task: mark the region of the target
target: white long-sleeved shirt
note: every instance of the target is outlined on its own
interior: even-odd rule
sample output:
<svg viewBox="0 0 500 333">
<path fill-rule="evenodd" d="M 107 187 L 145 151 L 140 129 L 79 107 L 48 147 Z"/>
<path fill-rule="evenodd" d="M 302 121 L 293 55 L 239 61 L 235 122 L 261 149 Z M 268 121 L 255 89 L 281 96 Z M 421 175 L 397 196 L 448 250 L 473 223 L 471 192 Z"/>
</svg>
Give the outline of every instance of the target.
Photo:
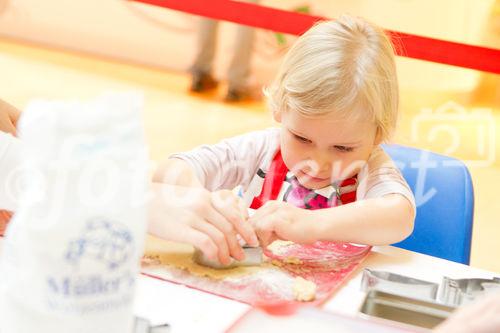
<svg viewBox="0 0 500 333">
<path fill-rule="evenodd" d="M 21 144 L 20 140 L 7 133 L 0 132 L 0 209 L 5 210 L 14 211 L 17 205 L 16 199 L 12 189 L 13 184 L 12 179 L 13 174 L 17 168 L 21 165 Z"/>
<path fill-rule="evenodd" d="M 183 160 L 191 165 L 201 183 L 209 190 L 231 189 L 237 186 L 241 186 L 243 191 L 243 198 L 247 204 L 251 203 L 254 197 L 258 196 L 261 192 L 264 181 L 262 174 L 266 173 L 273 158 L 279 148 L 280 142 L 279 136 L 281 132 L 276 127 L 264 130 L 257 131 L 224 140 L 214 145 L 204 145 L 187 152 L 175 154 L 169 157 Z M 389 194 L 400 194 L 408 200 L 415 209 L 415 200 L 411 190 L 397 167 L 391 159 L 381 148 L 377 147 L 372 153 L 366 164 L 358 175 L 358 183 L 356 191 L 357 200 L 382 197 Z M 330 187 L 314 191 L 327 197 L 333 191 Z M 278 199 L 282 198 L 283 187 Z"/>
</svg>

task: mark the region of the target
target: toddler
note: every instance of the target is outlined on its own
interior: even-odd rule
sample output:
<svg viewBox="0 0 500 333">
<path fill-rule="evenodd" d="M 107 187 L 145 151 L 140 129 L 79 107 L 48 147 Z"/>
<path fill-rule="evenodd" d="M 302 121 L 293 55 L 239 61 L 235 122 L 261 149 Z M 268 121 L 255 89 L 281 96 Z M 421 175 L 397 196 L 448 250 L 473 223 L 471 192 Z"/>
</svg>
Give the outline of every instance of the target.
<svg viewBox="0 0 500 333">
<path fill-rule="evenodd" d="M 188 152 L 175 154 L 156 172 L 155 181 L 186 187 L 198 187 L 201 192 L 191 204 L 192 213 L 202 222 L 194 228 L 209 235 L 219 251 L 218 256 L 223 263 L 231 256 L 238 259 L 243 255 L 235 235 L 240 234 L 249 243 L 255 243 L 254 230 L 263 247 L 277 239 L 303 243 L 322 241 L 340 241 L 374 245 L 389 244 L 402 240 L 412 233 L 416 209 L 413 195 L 400 172 L 379 144 L 389 139 L 396 127 L 399 95 L 393 47 L 388 37 L 382 29 L 359 18 L 343 15 L 339 20 L 320 22 L 299 38 L 287 54 L 272 85 L 264 90 L 273 116 L 280 127 L 253 132 L 224 140 L 216 145 L 205 145 Z M 257 211 L 249 219 L 241 202 Z M 230 190 L 241 185 L 242 199 L 238 199 Z"/>
</svg>

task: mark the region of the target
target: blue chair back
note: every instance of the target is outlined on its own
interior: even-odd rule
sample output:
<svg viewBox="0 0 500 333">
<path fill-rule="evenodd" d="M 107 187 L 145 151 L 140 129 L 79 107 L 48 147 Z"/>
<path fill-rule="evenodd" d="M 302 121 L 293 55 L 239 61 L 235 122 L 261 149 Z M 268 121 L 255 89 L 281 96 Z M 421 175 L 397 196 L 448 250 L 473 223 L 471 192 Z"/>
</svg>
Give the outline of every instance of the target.
<svg viewBox="0 0 500 333">
<path fill-rule="evenodd" d="M 389 154 L 399 168 L 415 195 L 417 206 L 417 212 L 414 231 L 407 239 L 394 245 L 401 248 L 469 265 L 470 259 L 474 204 L 473 186 L 470 174 L 464 163 L 456 159 L 419 149 L 395 145 L 384 145 L 383 149 Z"/>
</svg>

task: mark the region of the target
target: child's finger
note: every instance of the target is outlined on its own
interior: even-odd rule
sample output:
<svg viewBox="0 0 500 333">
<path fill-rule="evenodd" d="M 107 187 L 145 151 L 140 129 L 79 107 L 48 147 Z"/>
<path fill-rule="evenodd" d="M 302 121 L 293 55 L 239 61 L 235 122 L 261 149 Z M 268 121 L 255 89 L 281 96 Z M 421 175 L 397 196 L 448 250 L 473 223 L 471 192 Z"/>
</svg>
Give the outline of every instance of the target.
<svg viewBox="0 0 500 333">
<path fill-rule="evenodd" d="M 186 228 L 182 234 L 182 236 L 177 239 L 178 241 L 190 244 L 197 248 L 203 252 L 205 256 L 211 260 L 217 260 L 219 251 L 217 246 L 213 240 L 206 234 L 195 229 L 191 228 Z"/>
<path fill-rule="evenodd" d="M 238 197 L 233 197 L 231 202 L 227 197 L 222 201 L 218 200 L 217 197 L 212 202 L 216 210 L 226 218 L 243 238 L 246 242 L 248 244 L 253 246 L 258 244 L 258 240 L 256 235 L 253 229 L 250 224 L 249 225 L 240 210 Z"/>
<path fill-rule="evenodd" d="M 280 239 L 276 233 L 274 232 L 273 232 L 270 237 L 266 240 L 267 242 L 264 246 L 266 247 L 271 244 L 275 241 L 279 239 Z"/>
<path fill-rule="evenodd" d="M 225 265 L 229 264 L 231 261 L 228 245 L 226 241 L 226 238 L 222 232 L 210 223 L 207 221 L 199 221 L 193 225 L 193 228 L 197 230 L 202 232 L 210 237 L 217 247 L 218 249 L 218 257 L 220 262 Z"/>
<path fill-rule="evenodd" d="M 273 241 L 274 227 L 274 219 L 272 215 L 266 215 L 260 219 L 254 220 L 252 224 L 259 239 L 261 245 L 265 247 Z M 253 216 L 252 219 L 253 221 Z"/>
<path fill-rule="evenodd" d="M 245 225 L 248 225 L 252 230 L 255 236 L 256 237 L 252 237 L 252 242 L 247 242 L 248 245 L 255 247 L 259 246 L 259 241 L 257 235 L 256 235 L 252 225 L 249 221 L 249 209 L 246 204 L 241 198 L 238 202 L 238 204 L 240 211 L 241 211 L 245 221 Z"/>
<path fill-rule="evenodd" d="M 269 236 L 265 233 L 273 231 L 274 227 L 273 221 L 275 218 L 275 213 L 278 208 L 278 204 L 267 204 L 256 210 L 254 214 L 247 220 L 253 227 L 259 239 L 260 244 L 262 245 L 264 237 L 269 238 Z"/>
<path fill-rule="evenodd" d="M 249 217 L 248 208 L 245 203 L 241 198 L 238 198 L 238 207 L 245 221 L 248 220 Z"/>
<path fill-rule="evenodd" d="M 208 213 L 207 218 L 212 224 L 222 232 L 224 236 L 228 246 L 230 256 L 238 260 L 244 260 L 245 256 L 244 252 L 240 243 L 238 240 L 236 229 L 233 224 L 228 221 L 224 215 L 214 209 Z"/>
<path fill-rule="evenodd" d="M 253 225 L 255 225 L 256 221 L 262 220 L 264 218 L 274 213 L 279 207 L 279 206 L 278 202 L 274 201 L 268 201 L 268 202 L 254 212 L 254 214 L 249 218 L 249 222 Z"/>
<path fill-rule="evenodd" d="M 220 231 L 221 231 L 224 236 L 228 246 L 230 255 L 235 258 L 239 260 L 244 260 L 244 252 L 241 246 L 238 241 L 237 237 L 236 230 L 232 224 L 220 213 L 214 209 L 210 209 L 206 214 L 205 218 Z"/>
<path fill-rule="evenodd" d="M 251 240 L 252 242 L 247 241 L 247 244 L 251 246 L 259 246 L 259 240 L 255 231 L 249 221 L 248 222 L 249 217 L 248 212 L 248 208 L 244 201 L 243 200 L 239 198 L 238 203 L 238 208 L 239 208 L 244 220 L 245 225 L 249 226 L 255 236 L 256 237 L 251 236 Z"/>
</svg>

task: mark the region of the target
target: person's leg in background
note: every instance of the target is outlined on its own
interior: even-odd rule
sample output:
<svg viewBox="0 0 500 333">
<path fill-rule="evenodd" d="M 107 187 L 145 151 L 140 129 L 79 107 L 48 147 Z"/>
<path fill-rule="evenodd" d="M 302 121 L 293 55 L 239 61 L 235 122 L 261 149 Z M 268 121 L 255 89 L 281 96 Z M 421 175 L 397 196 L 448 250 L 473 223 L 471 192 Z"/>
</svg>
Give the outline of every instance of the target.
<svg viewBox="0 0 500 333">
<path fill-rule="evenodd" d="M 249 96 L 247 81 L 250 74 L 251 61 L 255 34 L 255 29 L 247 26 L 238 25 L 236 34 L 236 38 L 234 48 L 234 52 L 232 60 L 228 70 L 228 91 L 225 100 L 230 102 L 233 101 L 238 101 Z M 258 0 L 247 0 L 246 2 L 258 3 Z"/>
<path fill-rule="evenodd" d="M 190 90 L 194 92 L 201 92 L 207 90 L 213 89 L 217 87 L 217 82 L 213 77 L 211 73 L 216 48 L 217 38 L 217 31 L 218 23 L 217 21 L 205 18 L 201 18 L 198 26 L 197 39 L 197 51 L 195 60 L 191 68 L 192 82 Z"/>
</svg>

